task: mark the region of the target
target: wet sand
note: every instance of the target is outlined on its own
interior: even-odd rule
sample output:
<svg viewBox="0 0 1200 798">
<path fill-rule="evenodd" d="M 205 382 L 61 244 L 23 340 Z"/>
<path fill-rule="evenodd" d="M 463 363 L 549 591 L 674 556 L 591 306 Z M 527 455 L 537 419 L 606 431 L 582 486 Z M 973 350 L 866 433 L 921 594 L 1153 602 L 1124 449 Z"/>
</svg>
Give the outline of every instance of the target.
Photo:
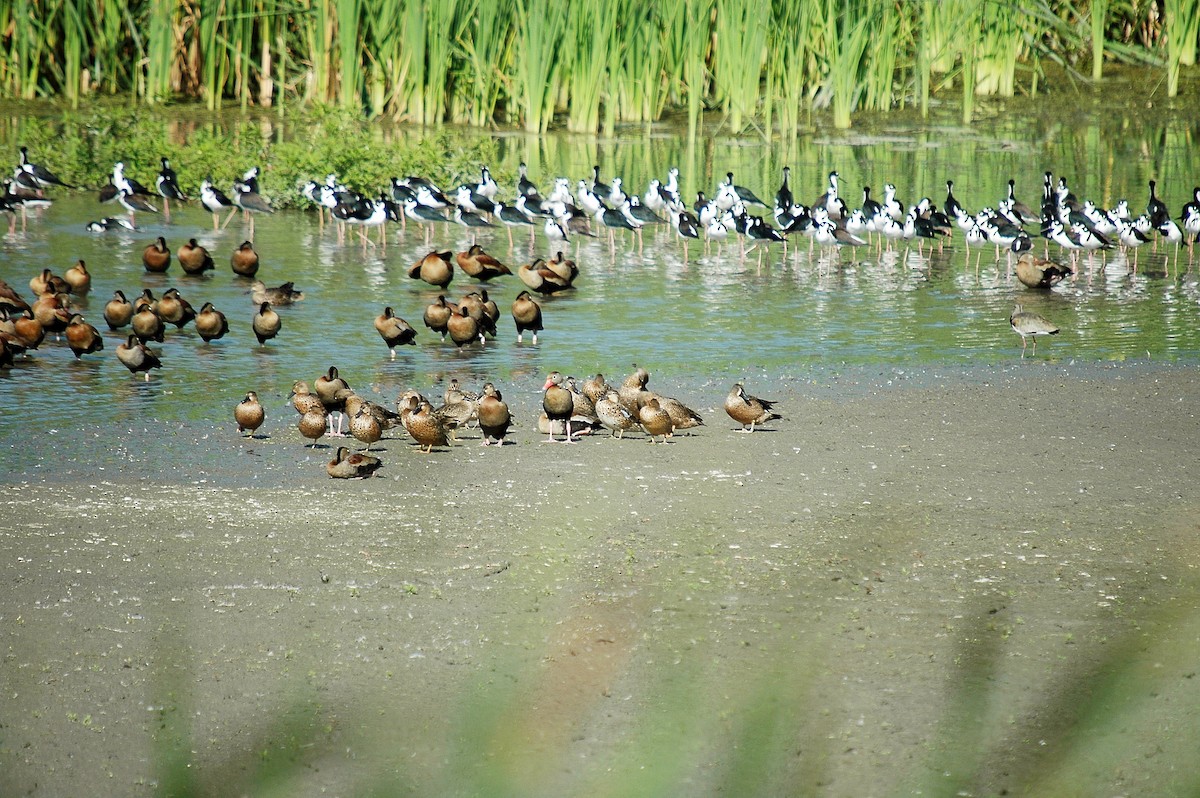
<svg viewBox="0 0 1200 798">
<path fill-rule="evenodd" d="M 239 439 L 230 417 L 207 425 L 141 423 L 80 430 L 40 430 L 36 444 L 4 440 L 0 466 L 6 487 L 0 536 L 3 644 L 0 795 L 175 794 L 241 795 L 751 795 L 1063 794 L 1186 795 L 1196 788 L 1194 753 L 1200 501 L 1194 488 L 1200 469 L 1199 372 L 1193 365 L 1056 363 L 1030 359 L 964 369 L 830 368 L 789 380 L 746 375 L 750 392 L 780 400 L 785 419 L 751 435 L 738 433 L 719 406 L 731 380 L 658 386 L 700 409 L 707 426 L 666 445 L 598 437 L 570 446 L 543 444 L 531 425 L 539 398 L 531 384 L 504 391 L 522 424 L 504 448 L 482 448 L 474 430 L 452 449 L 424 456 L 394 432 L 380 444 L 385 466 L 376 479 L 343 483 L 323 476 L 332 449 L 307 450 L 276 396 L 260 439 Z M 109 440 L 101 455 L 77 458 L 97 437 Z"/>
</svg>

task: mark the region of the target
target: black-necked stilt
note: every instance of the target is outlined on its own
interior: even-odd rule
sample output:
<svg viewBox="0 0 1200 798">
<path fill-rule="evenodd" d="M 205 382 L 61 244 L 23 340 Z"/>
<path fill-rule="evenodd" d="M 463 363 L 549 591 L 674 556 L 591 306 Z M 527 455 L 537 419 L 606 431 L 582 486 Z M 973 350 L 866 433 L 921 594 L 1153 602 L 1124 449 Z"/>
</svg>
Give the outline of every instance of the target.
<svg viewBox="0 0 1200 798">
<path fill-rule="evenodd" d="M 790 167 L 784 166 L 782 169 L 782 182 L 780 187 L 775 194 L 774 203 L 774 214 L 777 221 L 791 208 L 794 202 L 793 194 L 790 188 Z"/>
<path fill-rule="evenodd" d="M 471 213 L 491 215 L 495 212 L 495 204 L 491 199 L 475 191 L 471 186 L 465 184 L 460 186 L 455 190 L 453 199 L 456 205 Z"/>
<path fill-rule="evenodd" d="M 481 178 L 474 190 L 474 192 L 494 202 L 499 189 L 498 185 L 492 177 L 487 165 L 481 168 Z"/>
<path fill-rule="evenodd" d="M 536 200 L 536 204 L 540 205 L 542 199 L 539 194 L 537 186 L 528 179 L 526 163 L 522 162 L 518 166 L 519 175 L 517 185 L 517 193 L 522 196 L 526 197 L 527 201 L 532 200 Z"/>
<path fill-rule="evenodd" d="M 159 196 L 163 198 L 164 217 L 166 222 L 170 224 L 170 200 L 174 199 L 179 202 L 186 202 L 188 198 L 178 184 L 176 173 L 170 166 L 168 158 L 164 157 L 161 160 L 161 168 L 156 178 L 156 190 Z"/>
<path fill-rule="evenodd" d="M 418 223 L 424 232 L 425 241 L 428 242 L 431 232 L 431 224 L 447 221 L 446 217 L 439 210 L 421 204 L 415 198 L 406 200 L 402 203 L 404 211 L 406 217 Z"/>
<path fill-rule="evenodd" d="M 1157 228 L 1166 220 L 1170 219 L 1169 211 L 1165 203 L 1157 197 L 1156 190 L 1156 180 L 1149 180 L 1149 197 L 1146 208 L 1146 211 L 1150 218 L 1152 225 Z"/>
<path fill-rule="evenodd" d="M 234 191 L 232 199 L 235 205 L 243 210 L 249 222 L 249 240 L 254 241 L 254 214 L 261 213 L 273 213 L 274 209 L 268 199 L 259 193 L 257 180 L 259 171 L 258 167 L 252 167 L 241 180 L 235 181 L 233 187 Z"/>
<path fill-rule="evenodd" d="M 599 165 L 594 165 L 592 182 L 590 188 L 591 191 L 598 196 L 606 197 L 611 193 L 612 189 L 610 184 L 602 182 L 600 178 L 600 169 Z"/>
<path fill-rule="evenodd" d="M 466 209 L 461 206 L 456 206 L 454 212 L 454 221 L 470 230 L 472 234 L 472 244 L 475 244 L 475 236 L 478 230 L 482 228 L 490 228 L 495 226 L 492 223 L 479 214 Z"/>
<path fill-rule="evenodd" d="M 684 262 L 686 267 L 688 260 L 688 245 L 690 239 L 695 239 L 699 237 L 699 224 L 697 218 L 681 207 L 677 206 L 671 211 L 671 222 L 679 237 L 684 241 Z"/>
<path fill-rule="evenodd" d="M 1010 326 L 1022 339 L 1022 358 L 1024 357 L 1027 345 L 1027 338 L 1033 338 L 1034 343 L 1033 354 L 1036 355 L 1036 343 L 1038 335 L 1053 335 L 1059 333 L 1059 328 L 1040 315 L 1023 310 L 1023 306 L 1017 302 L 1010 317 Z"/>
<path fill-rule="evenodd" d="M 946 199 L 943 204 L 943 209 L 946 215 L 953 218 L 958 219 L 960 210 L 964 210 L 959 202 L 955 197 L 953 193 L 953 180 L 946 180 Z"/>
<path fill-rule="evenodd" d="M 533 234 L 533 218 L 523 210 L 524 202 L 524 197 L 517 197 L 516 204 L 511 206 L 500 203 L 496 203 L 496 215 L 508 231 L 510 250 L 513 245 L 512 228 L 523 226 L 530 227 L 531 239 Z"/>
<path fill-rule="evenodd" d="M 733 172 L 727 172 L 725 185 L 730 186 L 738 198 L 744 203 L 752 205 L 758 205 L 763 207 L 767 207 L 766 203 L 757 197 L 753 191 L 748 188 L 735 184 Z"/>
<path fill-rule="evenodd" d="M 212 184 L 211 175 L 202 181 L 200 189 L 200 201 L 202 206 L 213 215 L 213 227 L 214 231 L 218 229 L 220 213 L 225 209 L 232 209 L 230 217 L 236 212 L 236 208 L 231 200 L 221 191 Z"/>
<path fill-rule="evenodd" d="M 158 213 L 157 209 L 141 195 L 129 193 L 126 189 L 121 189 L 116 196 L 117 200 L 129 213 L 131 224 L 136 224 L 135 213 L 139 212 L 152 213 Z"/>
<path fill-rule="evenodd" d="M 136 230 L 136 227 L 129 220 L 122 217 L 105 217 L 99 220 L 89 222 L 85 227 L 85 231 L 98 233 L 118 228 L 129 230 Z"/>
<path fill-rule="evenodd" d="M 20 163 L 15 171 L 14 176 L 22 174 L 27 175 L 38 189 L 53 186 L 60 186 L 66 188 L 74 188 L 64 182 L 52 172 L 38 164 L 31 163 L 28 158 L 27 146 L 21 146 L 19 150 L 20 154 Z"/>
</svg>

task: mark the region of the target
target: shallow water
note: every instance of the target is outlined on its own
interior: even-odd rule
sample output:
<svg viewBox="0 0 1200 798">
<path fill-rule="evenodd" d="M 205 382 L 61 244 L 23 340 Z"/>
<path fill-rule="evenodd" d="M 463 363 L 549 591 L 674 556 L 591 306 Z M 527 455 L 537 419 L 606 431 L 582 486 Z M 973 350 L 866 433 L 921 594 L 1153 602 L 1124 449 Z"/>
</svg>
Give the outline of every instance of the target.
<svg viewBox="0 0 1200 798">
<path fill-rule="evenodd" d="M 1018 360 L 1021 345 L 1006 321 L 1015 299 L 1057 323 L 1063 333 L 1038 345 L 1037 358 L 1101 361 L 1148 358 L 1191 362 L 1200 350 L 1200 273 L 1185 249 L 1143 247 L 1136 271 L 1119 251 L 1081 264 L 1078 276 L 1050 292 L 1031 292 L 1017 283 L 1004 256 L 987 247 L 969 262 L 960 234 L 933 254 L 906 247 L 883 253 L 867 248 L 832 255 L 812 250 L 806 240 L 742 256 L 736 242 L 709 249 L 694 241 L 687 256 L 672 230 L 647 230 L 641 255 L 634 240 L 620 233 L 612 250 L 603 239 L 574 242 L 571 250 L 582 272 L 575 291 L 542 300 L 546 327 L 538 346 L 516 344 L 507 305 L 523 287 L 514 275 L 486 286 L 503 310 L 498 339 L 459 350 L 422 327 L 422 311 L 440 292 L 405 275 L 406 268 L 429 249 L 466 249 L 472 238 L 461 226 L 438 225 L 427 243 L 419 231 L 390 226 L 388 247 L 338 242 L 312 212 L 288 211 L 257 219 L 255 243 L 264 264 L 258 276 L 272 286 L 289 279 L 307 294 L 305 301 L 284 309 L 281 336 L 259 347 L 250 332 L 249 282 L 231 274 L 228 255 L 248 234 L 240 219 L 214 234 L 210 217 L 194 202 L 165 225 L 161 217 L 140 218 L 138 232 L 85 233 L 85 222 L 117 211 L 88 194 L 64 196 L 0 243 L 0 276 L 28 297 L 28 280 L 46 266 L 60 274 L 81 257 L 93 273 L 93 292 L 77 303 L 90 322 L 103 329 L 102 307 L 117 288 L 130 296 L 176 286 L 195 307 L 212 300 L 230 319 L 231 331 L 223 340 L 204 345 L 191 327 L 169 331 L 161 350 L 164 368 L 147 383 L 130 376 L 113 354 L 125 334 L 105 331 L 105 351 L 76 361 L 64 344 L 51 341 L 0 377 L 5 428 L 119 423 L 139 418 L 224 422 L 245 391 L 253 389 L 279 409 L 294 379 L 313 379 L 335 363 L 354 388 L 390 400 L 407 387 L 426 389 L 453 375 L 474 387 L 491 378 L 508 391 L 536 392 L 548 370 L 622 377 L 636 361 L 657 375 L 685 382 L 701 375 L 763 372 L 785 377 L 842 365 L 975 364 Z M 1092 115 L 1080 123 L 1010 113 L 972 127 L 893 128 L 834 140 L 818 134 L 792 145 L 710 137 L 693 146 L 657 129 L 614 141 L 575 137 L 500 136 L 496 174 L 511 175 L 522 159 L 546 191 L 554 175 L 589 177 L 593 161 L 638 191 L 673 164 L 682 165 L 684 190 L 711 193 L 726 170 L 769 202 L 778 185 L 779 167 L 789 164 L 796 197 L 810 201 L 822 192 L 830 168 L 841 173 L 842 196 L 854 207 L 866 182 L 879 198 L 885 181 L 896 184 L 906 205 L 926 195 L 940 203 L 949 177 L 961 202 L 971 210 L 999 201 L 1010 176 L 1027 205 L 1037 203 L 1043 171 L 1065 174 L 1078 194 L 1108 206 L 1127 196 L 1135 213 L 1144 206 L 1151 177 L 1175 214 L 1200 176 L 1194 128 L 1180 121 L 1142 123 L 1137 116 Z M 174 252 L 193 235 L 213 252 L 218 269 L 202 278 L 185 277 L 176 262 L 167 275 L 147 275 L 140 262 L 141 249 L 161 234 Z M 386 304 L 419 329 L 418 342 L 391 361 L 371 322 Z M 539 229 L 533 242 L 519 233 L 511 250 L 504 230 L 486 231 L 478 241 L 512 267 L 553 251 Z M 479 285 L 458 272 L 446 295 L 454 300 Z"/>
</svg>

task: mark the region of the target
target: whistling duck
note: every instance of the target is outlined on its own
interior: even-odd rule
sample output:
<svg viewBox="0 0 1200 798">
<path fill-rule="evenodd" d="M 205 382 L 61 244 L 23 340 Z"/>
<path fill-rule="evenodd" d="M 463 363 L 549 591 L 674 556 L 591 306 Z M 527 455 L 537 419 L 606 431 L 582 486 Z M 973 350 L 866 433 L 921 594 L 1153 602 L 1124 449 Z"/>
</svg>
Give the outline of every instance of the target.
<svg viewBox="0 0 1200 798">
<path fill-rule="evenodd" d="M 265 422 L 265 411 L 255 391 L 249 391 L 241 402 L 235 406 L 234 415 L 238 428 L 239 433 L 248 432 L 249 437 L 253 437 L 255 431 Z"/>
<path fill-rule="evenodd" d="M 467 309 L 469 315 L 477 321 L 481 337 L 485 333 L 494 337 L 496 333 L 496 323 L 499 313 L 495 303 L 488 298 L 485 290 L 479 292 L 473 291 L 464 296 L 459 303 L 460 307 Z"/>
<path fill-rule="evenodd" d="M 65 336 L 69 346 L 78 360 L 84 354 L 103 350 L 103 341 L 99 332 L 95 327 L 85 321 L 81 314 L 73 314 L 65 330 Z"/>
<path fill-rule="evenodd" d="M 749 394 L 745 391 L 743 382 L 738 381 L 733 387 L 724 402 L 724 409 L 731 418 L 742 425 L 743 431 L 753 432 L 756 424 L 764 424 L 776 419 L 782 419 L 781 415 L 772 411 L 771 407 L 778 402 L 771 400 L 764 400 Z"/>
<path fill-rule="evenodd" d="M 230 260 L 232 271 L 236 274 L 243 277 L 252 277 L 257 273 L 259 266 L 259 257 L 251 242 L 247 240 L 234 250 Z"/>
<path fill-rule="evenodd" d="M 41 273 L 30 279 L 29 285 L 31 292 L 37 297 L 47 294 L 71 293 L 71 286 L 66 279 L 53 273 L 52 269 L 44 268 Z"/>
<path fill-rule="evenodd" d="M 153 273 L 163 273 L 168 270 L 171 260 L 171 252 L 167 246 L 164 238 L 160 236 L 143 250 L 142 260 L 146 271 Z"/>
<path fill-rule="evenodd" d="M 203 341 L 207 342 L 221 338 L 228 332 L 228 323 L 224 314 L 217 310 L 211 302 L 206 302 L 196 316 L 194 322 L 195 329 Z"/>
<path fill-rule="evenodd" d="M 58 334 L 65 329 L 71 318 L 70 303 L 69 297 L 66 293 L 48 294 L 43 295 L 36 301 L 31 309 L 35 318 L 43 327 L 46 332 Z"/>
<path fill-rule="evenodd" d="M 655 443 L 654 436 L 662 435 L 664 444 L 673 431 L 674 427 L 669 413 L 661 407 L 657 398 L 652 395 L 639 410 L 638 420 L 643 429 L 647 434 L 651 443 Z"/>
<path fill-rule="evenodd" d="M 456 263 L 463 272 L 470 277 L 485 282 L 498 276 L 511 274 L 511 270 L 477 244 L 473 244 L 468 250 L 457 253 L 455 257 Z"/>
<path fill-rule="evenodd" d="M 1033 352 L 1036 356 L 1036 341 L 1038 335 L 1055 335 L 1060 331 L 1058 327 L 1036 313 L 1025 311 L 1020 303 L 1016 303 L 1010 318 L 1010 326 L 1022 339 L 1022 358 L 1024 357 L 1027 344 L 1027 338 L 1032 336 L 1034 343 Z"/>
<path fill-rule="evenodd" d="M 538 332 L 544 329 L 542 325 L 542 311 L 540 306 L 527 291 L 523 291 L 513 300 L 511 312 L 517 331 L 517 343 L 522 343 L 524 331 L 530 331 L 533 335 L 532 341 L 535 346 L 538 341 Z"/>
<path fill-rule="evenodd" d="M 549 268 L 544 260 L 539 258 L 529 264 L 522 264 L 518 269 L 518 276 L 528 288 L 542 294 L 549 295 L 572 287 L 569 281 L 564 281 L 553 269 Z"/>
<path fill-rule="evenodd" d="M 338 447 L 334 458 L 326 464 L 326 472 L 331 478 L 348 479 L 359 479 L 371 477 L 382 465 L 381 460 L 374 456 L 356 453 L 351 453 L 347 447 Z"/>
<path fill-rule="evenodd" d="M 185 245 L 181 246 L 177 254 L 177 258 L 185 273 L 191 275 L 199 275 L 205 271 L 214 269 L 214 262 L 208 250 L 197 242 L 196 238 L 191 238 Z"/>
<path fill-rule="evenodd" d="M 64 273 L 63 278 L 70 288 L 70 293 L 79 296 L 86 294 L 90 290 L 91 284 L 91 275 L 87 270 L 85 262 L 81 259 Z"/>
<path fill-rule="evenodd" d="M 128 368 L 135 377 L 139 372 L 143 372 L 148 383 L 150 376 L 150 369 L 161 368 L 161 362 L 157 354 L 146 347 L 144 343 L 140 341 L 136 335 L 130 334 L 125 343 L 119 344 L 116 350 L 116 355 L 120 362 Z"/>
<path fill-rule="evenodd" d="M 28 350 L 37 349 L 43 340 L 46 332 L 44 327 L 34 316 L 32 309 L 26 308 L 20 315 L 12 319 L 12 334 L 18 343 Z"/>
<path fill-rule="evenodd" d="M 560 421 L 565 425 L 566 433 L 566 442 L 573 443 L 573 428 L 570 422 L 574 409 L 574 399 L 572 393 L 562 385 L 564 377 L 556 371 L 549 375 L 543 387 L 543 408 L 551 425 L 547 442 L 555 442 L 554 433 L 554 423 Z"/>
<path fill-rule="evenodd" d="M 142 342 L 153 340 L 161 343 L 164 339 L 165 327 L 163 320 L 155 311 L 153 306 L 143 304 L 134 313 L 131 320 L 133 334 Z"/>
<path fill-rule="evenodd" d="M 478 421 L 483 437 L 483 445 L 487 446 L 494 442 L 498 445 L 503 445 L 507 431 L 511 424 L 511 415 L 507 405 L 493 383 L 489 382 L 484 385 L 483 394 L 478 403 L 477 408 Z"/>
<path fill-rule="evenodd" d="M 0 279 L 0 309 L 6 309 L 14 312 L 18 312 L 30 309 L 30 305 L 8 284 L 4 280 Z"/>
<path fill-rule="evenodd" d="M 375 328 L 389 349 L 392 360 L 396 357 L 395 347 L 402 345 L 415 345 L 416 332 L 407 321 L 395 315 L 393 308 L 386 306 L 383 313 L 375 318 L 374 323 Z"/>
<path fill-rule="evenodd" d="M 443 295 L 439 295 L 435 302 L 426 307 L 423 316 L 423 323 L 431 330 L 441 335 L 443 341 L 448 333 L 448 323 L 453 315 L 459 310 L 457 304 L 448 302 Z"/>
<path fill-rule="evenodd" d="M 260 305 L 252 320 L 252 328 L 260 345 L 277 336 L 281 328 L 281 318 L 271 307 L 271 303 L 264 301 Z"/>
<path fill-rule="evenodd" d="M 452 251 L 431 252 L 416 261 L 408 271 L 408 276 L 413 279 L 420 279 L 429 284 L 439 288 L 444 288 L 452 281 L 453 275 Z"/>
<path fill-rule="evenodd" d="M 1062 266 L 1052 261 L 1040 258 L 1028 253 L 1024 253 L 1018 259 L 1016 265 L 1016 274 L 1019 281 L 1027 287 L 1037 289 L 1048 289 L 1055 285 L 1066 277 L 1072 275 L 1073 271 L 1068 267 Z"/>
<path fill-rule="evenodd" d="M 158 301 L 155 311 L 164 322 L 174 324 L 177 328 L 181 328 L 194 319 L 196 315 L 195 309 L 182 297 L 177 289 L 169 288 Z"/>
<path fill-rule="evenodd" d="M 483 340 L 478 320 L 471 315 L 468 307 L 460 305 L 457 313 L 453 314 L 447 322 L 447 330 L 451 339 L 456 346 L 461 347 L 478 339 L 482 344 Z"/>
</svg>

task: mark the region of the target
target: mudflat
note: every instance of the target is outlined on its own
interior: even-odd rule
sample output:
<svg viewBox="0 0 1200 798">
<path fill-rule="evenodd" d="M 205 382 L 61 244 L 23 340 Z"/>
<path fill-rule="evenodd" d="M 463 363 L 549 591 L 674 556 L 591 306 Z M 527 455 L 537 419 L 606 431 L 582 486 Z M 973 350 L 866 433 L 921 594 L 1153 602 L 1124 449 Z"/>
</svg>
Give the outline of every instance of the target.
<svg viewBox="0 0 1200 798">
<path fill-rule="evenodd" d="M 152 418 L 105 427 L 28 432 L 9 418 L 0 452 L 4 491 L 1 539 L 0 795 L 24 795 L 909 795 L 1192 795 L 1200 780 L 1193 756 L 1200 696 L 1194 652 L 1200 635 L 1200 501 L 1194 488 L 1200 469 L 1200 370 L 1189 364 L 1082 364 L 1029 360 L 971 368 L 825 368 L 801 379 L 746 375 L 749 392 L 777 401 L 783 419 L 746 435 L 720 409 L 732 379 L 650 384 L 699 410 L 706 426 L 664 444 L 596 435 L 572 445 L 544 443 L 533 427 L 540 398 L 533 383 L 504 390 L 519 422 L 505 447 L 482 447 L 477 429 L 427 456 L 395 430 L 372 448 L 385 466 L 368 481 L 328 480 L 323 470 L 334 448 L 306 449 L 282 397 L 273 397 L 260 438 L 239 438 L 231 416 L 204 424 L 158 424 Z"/>
</svg>

